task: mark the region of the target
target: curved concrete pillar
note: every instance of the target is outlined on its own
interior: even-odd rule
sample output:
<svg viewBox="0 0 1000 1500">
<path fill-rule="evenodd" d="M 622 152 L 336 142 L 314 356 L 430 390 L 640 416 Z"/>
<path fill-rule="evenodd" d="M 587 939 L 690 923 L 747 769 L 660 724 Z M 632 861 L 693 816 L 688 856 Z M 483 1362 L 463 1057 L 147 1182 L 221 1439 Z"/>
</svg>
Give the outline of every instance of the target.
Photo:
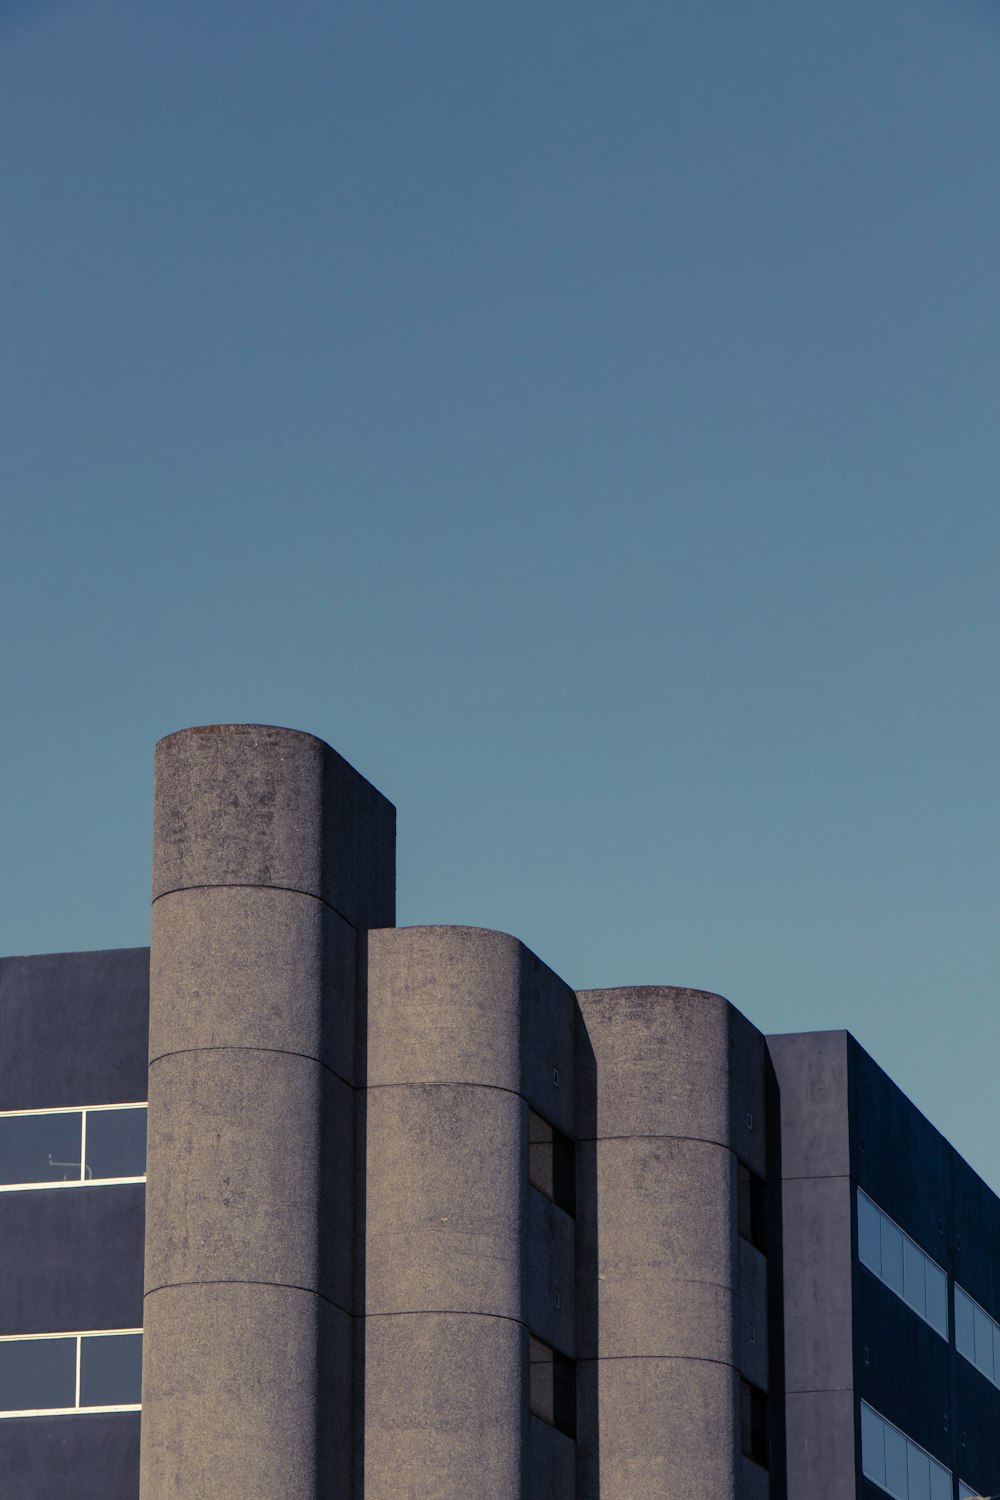
<svg viewBox="0 0 1000 1500">
<path fill-rule="evenodd" d="M 581 1211 L 581 1349 L 584 1401 L 594 1423 L 582 1464 L 584 1500 L 659 1500 L 666 1494 L 743 1494 L 739 1417 L 741 1261 L 737 1224 L 736 1158 L 764 1171 L 763 1097 L 754 1080 L 763 1077 L 763 1040 L 723 998 L 696 990 L 650 987 L 582 992 L 578 997 L 591 1051 L 594 1086 Z M 767 1322 L 762 1293 L 757 1325 Z"/>
<path fill-rule="evenodd" d="M 355 996 L 357 928 L 393 921 L 393 809 L 345 762 L 314 736 L 276 728 L 238 725 L 183 731 L 157 745 L 150 1018 L 149 1122 L 141 1500 L 275 1500 L 310 1500 L 351 1491 Z"/>
<path fill-rule="evenodd" d="M 528 1330 L 571 1357 L 574 1353 L 574 1221 L 527 1184 L 528 1105 L 568 1134 L 574 1134 L 573 1067 L 575 996 L 513 937 L 475 928 L 416 928 L 368 934 L 368 1029 L 366 1275 L 366 1500 L 409 1500 L 418 1493 L 440 1500 L 508 1500 L 535 1495 L 528 1385 Z M 573 1493 L 574 1450 L 571 1439 L 549 1428 L 542 1441 L 550 1448 L 545 1492 L 549 1500 L 569 1500 Z"/>
</svg>

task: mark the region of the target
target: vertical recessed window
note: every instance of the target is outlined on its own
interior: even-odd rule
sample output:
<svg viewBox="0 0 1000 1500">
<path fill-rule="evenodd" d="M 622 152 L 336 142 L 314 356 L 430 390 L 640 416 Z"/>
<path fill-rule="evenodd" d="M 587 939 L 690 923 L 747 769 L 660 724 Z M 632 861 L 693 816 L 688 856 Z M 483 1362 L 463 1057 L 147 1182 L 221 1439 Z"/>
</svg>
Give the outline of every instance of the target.
<svg viewBox="0 0 1000 1500">
<path fill-rule="evenodd" d="M 575 1212 L 575 1154 L 573 1141 L 538 1114 L 529 1109 L 529 1182 L 572 1216 Z"/>
<path fill-rule="evenodd" d="M 739 1234 L 762 1252 L 766 1254 L 766 1183 L 744 1163 L 737 1161 L 738 1212 L 737 1217 Z"/>
<path fill-rule="evenodd" d="M 529 1387 L 531 1412 L 570 1436 L 575 1437 L 576 1419 L 575 1363 L 532 1335 L 529 1339 L 530 1382 Z"/>
<path fill-rule="evenodd" d="M 740 1384 L 741 1409 L 740 1414 L 742 1453 L 764 1468 L 769 1467 L 768 1416 L 768 1399 L 766 1393 L 742 1378 Z"/>
</svg>

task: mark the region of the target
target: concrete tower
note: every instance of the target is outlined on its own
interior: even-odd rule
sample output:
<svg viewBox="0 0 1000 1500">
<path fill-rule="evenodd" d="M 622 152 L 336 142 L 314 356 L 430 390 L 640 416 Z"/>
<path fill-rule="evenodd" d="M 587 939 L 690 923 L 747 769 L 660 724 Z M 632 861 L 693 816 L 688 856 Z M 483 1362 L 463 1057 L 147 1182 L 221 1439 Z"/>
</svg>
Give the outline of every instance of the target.
<svg viewBox="0 0 1000 1500">
<path fill-rule="evenodd" d="M 352 1454 L 355 1180 L 354 1167 L 358 932 L 394 922 L 394 809 L 322 741 L 290 730 L 238 725 L 188 730 L 161 741 L 156 753 L 150 1001 L 149 1122 L 141 1500 L 238 1496 L 243 1500 L 308 1500 L 350 1493 Z"/>
</svg>

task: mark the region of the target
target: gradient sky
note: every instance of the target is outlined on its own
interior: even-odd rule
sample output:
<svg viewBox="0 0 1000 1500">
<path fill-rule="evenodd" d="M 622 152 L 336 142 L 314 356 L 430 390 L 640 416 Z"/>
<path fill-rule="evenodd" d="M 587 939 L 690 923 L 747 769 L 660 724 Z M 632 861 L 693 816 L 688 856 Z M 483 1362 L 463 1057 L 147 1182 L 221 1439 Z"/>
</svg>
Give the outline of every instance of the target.
<svg viewBox="0 0 1000 1500">
<path fill-rule="evenodd" d="M 0 953 L 130 945 L 148 941 L 152 743 L 192 723 L 249 720 L 293 725 L 326 737 L 399 806 L 399 921 L 474 923 L 514 931 L 575 986 L 666 981 L 722 991 L 765 1031 L 848 1027 L 995 1187 L 1000 1187 L 997 582 L 1000 525 L 1000 12 L 994 0 L 712 0 L 365 0 L 4 0 L 0 8 L 0 850 Z"/>
</svg>

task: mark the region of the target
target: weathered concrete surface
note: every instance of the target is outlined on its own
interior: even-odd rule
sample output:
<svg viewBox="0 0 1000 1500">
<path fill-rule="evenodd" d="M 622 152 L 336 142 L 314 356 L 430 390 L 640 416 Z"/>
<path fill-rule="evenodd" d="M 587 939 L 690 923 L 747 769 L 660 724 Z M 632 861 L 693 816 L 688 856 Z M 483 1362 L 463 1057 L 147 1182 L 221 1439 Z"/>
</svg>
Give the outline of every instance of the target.
<svg viewBox="0 0 1000 1500">
<path fill-rule="evenodd" d="M 354 1403 L 355 1069 L 359 1021 L 356 927 L 394 920 L 394 813 L 391 805 L 328 747 L 310 735 L 263 726 L 233 725 L 183 731 L 157 746 L 154 833 L 154 908 L 150 994 L 149 1169 L 145 1256 L 146 1320 L 141 1500 L 314 1499 L 350 1494 Z"/>
<path fill-rule="evenodd" d="M 367 1242 L 366 1267 L 368 1313 L 437 1310 L 487 1313 L 518 1319 L 523 1305 L 521 1291 L 524 1135 L 525 1113 L 517 1093 L 471 1085 L 418 1085 L 371 1088 L 368 1099 Z"/>
<path fill-rule="evenodd" d="M 346 1080 L 353 1083 L 355 1044 L 354 991 L 358 935 L 351 925 L 320 900 L 287 890 L 239 886 L 182 891 L 154 903 L 152 915 L 152 983 L 157 997 L 149 1039 L 149 1058 L 195 1049 L 235 1047 L 291 1052 L 319 1060 Z M 334 1003 L 317 1003 L 317 996 L 337 997 Z"/>
<path fill-rule="evenodd" d="M 536 1495 L 571 1500 L 574 1462 L 572 1440 L 550 1428 L 530 1445 L 527 1386 L 529 1331 L 571 1357 L 575 1354 L 575 1225 L 571 1217 L 528 1185 L 527 1131 L 529 1106 L 571 1136 L 576 1133 L 573 1074 L 576 1001 L 571 991 L 512 937 L 480 929 L 426 928 L 368 934 L 368 1076 L 366 1146 L 365 1500 L 410 1500 L 415 1494 L 441 1500 L 517 1500 Z"/>
<path fill-rule="evenodd" d="M 740 1494 L 744 1464 L 739 1441 L 739 1373 L 767 1389 L 767 1361 L 749 1341 L 749 1327 L 764 1328 L 767 1320 L 767 1266 L 744 1270 L 737 1227 L 737 1160 L 763 1175 L 767 1172 L 763 1038 L 719 996 L 691 990 L 650 988 L 581 992 L 578 997 L 592 1055 L 589 1071 L 578 1048 L 581 1072 L 593 1078 L 592 1143 L 582 1148 L 579 1260 L 580 1274 L 581 1406 L 591 1427 L 581 1434 L 579 1500 L 658 1500 L 665 1494 Z"/>
<path fill-rule="evenodd" d="M 293 1288 L 203 1284 L 163 1288 L 146 1298 L 141 1494 L 261 1500 L 350 1494 L 352 1319 L 319 1297 Z"/>
<path fill-rule="evenodd" d="M 276 1051 L 212 1049 L 166 1055 L 150 1065 L 150 1087 L 155 1103 L 150 1122 L 147 1215 L 158 1230 L 147 1239 L 146 1292 L 177 1283 L 236 1281 L 288 1285 L 319 1292 L 347 1312 L 351 1311 L 354 1117 L 353 1089 L 311 1059 Z"/>
<path fill-rule="evenodd" d="M 272 726 L 233 724 L 187 729 L 167 737 L 157 744 L 154 801 L 153 899 L 179 889 L 238 885 L 283 888 L 322 898 L 354 926 L 390 926 L 395 920 L 395 813 L 391 804 L 328 745 L 310 734 Z"/>
<path fill-rule="evenodd" d="M 574 1134 L 574 1025 L 577 1006 L 574 993 L 518 940 L 504 933 L 475 928 L 431 926 L 368 934 L 368 989 L 377 1002 L 370 1005 L 368 1023 L 368 1082 L 371 1087 L 394 1083 L 477 1083 L 510 1090 L 530 1099 L 531 1106 L 566 1133 Z"/>
<path fill-rule="evenodd" d="M 366 1319 L 365 1445 L 365 1500 L 411 1500 L 418 1495 L 440 1500 L 516 1500 L 522 1493 L 527 1417 L 527 1335 L 519 1323 L 510 1319 L 428 1312 Z"/>
</svg>

